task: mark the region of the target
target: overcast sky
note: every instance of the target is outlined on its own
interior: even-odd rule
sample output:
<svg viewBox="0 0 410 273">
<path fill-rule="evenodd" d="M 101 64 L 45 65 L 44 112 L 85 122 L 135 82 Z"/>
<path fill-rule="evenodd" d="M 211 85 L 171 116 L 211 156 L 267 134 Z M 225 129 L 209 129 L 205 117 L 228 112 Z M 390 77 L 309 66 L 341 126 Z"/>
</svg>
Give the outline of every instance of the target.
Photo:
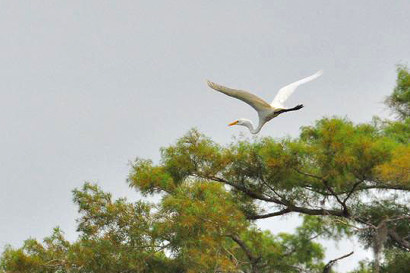
<svg viewBox="0 0 410 273">
<path fill-rule="evenodd" d="M 71 240 L 76 239 L 75 228 L 76 208 L 72 203 L 71 189 L 82 186 L 84 181 L 96 182 L 115 196 L 138 197 L 124 183 L 129 171 L 128 162 L 136 157 L 159 160 L 159 148 L 171 144 L 194 126 L 217 142 L 227 143 L 240 134 L 250 135 L 245 127 L 228 128 L 226 124 L 242 117 L 256 120 L 256 113 L 247 105 L 209 89 L 205 83 L 206 78 L 228 86 L 249 90 L 270 101 L 280 87 L 322 69 L 326 72 L 322 77 L 299 88 L 288 102 L 290 107 L 302 102 L 306 108 L 274 119 L 264 127 L 260 135 L 277 137 L 296 136 L 301 126 L 311 125 L 323 116 L 346 116 L 356 122 L 367 122 L 375 115 L 389 116 L 382 102 L 395 85 L 396 64 L 410 61 L 410 0 L 331 1 L 327 0 L 205 1 L 71 1 L 0 1 L 0 247 L 8 243 L 18 247 L 28 237 L 42 238 L 50 234 L 53 227 L 59 225 Z M 293 217 L 260 224 L 275 231 L 286 230 L 290 222 L 297 222 Z M 359 254 L 339 269 L 351 269 Z M 351 252 L 349 247 L 342 247 L 338 253 Z M 335 258 L 336 252 L 331 252 L 328 258 Z"/>
</svg>

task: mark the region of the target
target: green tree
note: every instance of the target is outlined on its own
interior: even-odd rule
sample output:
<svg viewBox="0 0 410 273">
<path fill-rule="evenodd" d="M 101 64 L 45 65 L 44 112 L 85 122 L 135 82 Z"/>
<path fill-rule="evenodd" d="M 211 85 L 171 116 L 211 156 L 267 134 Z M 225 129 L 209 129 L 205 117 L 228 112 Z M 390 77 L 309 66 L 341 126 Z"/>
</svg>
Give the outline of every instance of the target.
<svg viewBox="0 0 410 273">
<path fill-rule="evenodd" d="M 104 192 L 95 185 L 86 183 L 81 190 L 74 190 L 74 200 L 78 206 L 81 216 L 78 220 L 78 229 L 80 235 L 77 241 L 72 243 L 65 240 L 62 231 L 56 228 L 51 236 L 44 239 L 43 244 L 33 239 L 26 240 L 23 247 L 18 249 L 6 248 L 1 259 L 0 268 L 5 272 L 164 272 L 240 272 L 272 272 L 272 267 L 277 272 L 298 272 L 302 269 L 312 272 L 319 272 L 323 266 L 322 259 L 324 255 L 322 246 L 310 240 L 317 230 L 313 228 L 311 219 L 305 221 L 295 234 L 279 234 L 277 237 L 266 231 L 260 231 L 247 219 L 235 202 L 234 196 L 224 189 L 221 184 L 198 181 L 190 181 L 180 186 L 171 194 L 165 196 L 157 206 L 141 202 L 130 203 L 123 199 L 113 201 L 110 194 Z"/>
<path fill-rule="evenodd" d="M 76 242 L 70 243 L 64 239 L 63 234 L 60 229 L 56 228 L 51 236 L 44 239 L 42 244 L 33 239 L 26 240 L 21 249 L 6 248 L 0 263 L 1 269 L 5 272 L 107 272 L 178 272 L 173 262 L 165 256 L 163 242 L 157 241 L 153 235 L 152 224 L 154 220 L 151 214 L 151 205 L 143 202 L 128 203 L 124 198 L 112 202 L 111 195 L 102 191 L 95 185 L 86 183 L 81 190 L 74 190 L 74 201 L 78 205 L 81 216 L 78 220 L 78 229 L 80 236 Z"/>
<path fill-rule="evenodd" d="M 253 141 L 241 140 L 226 146 L 220 146 L 194 130 L 183 137 L 174 145 L 163 149 L 161 164 L 157 165 L 139 160 L 135 162 L 129 181 L 130 185 L 146 193 L 161 192 L 166 195 L 172 194 L 172 189 L 178 188 L 187 181 L 198 180 L 222 183 L 240 203 L 240 209 L 249 221 L 293 213 L 297 213 L 324 218 L 322 225 L 333 229 L 332 235 L 335 236 L 337 229 L 360 235 L 365 245 L 373 248 L 378 256 L 383 246 L 396 248 L 405 251 L 409 251 L 409 213 L 402 197 L 409 191 L 409 162 L 408 143 L 397 137 L 398 131 L 393 134 L 390 127 L 371 124 L 363 124 L 355 125 L 347 120 L 335 118 L 329 119 L 325 118 L 317 122 L 315 126 L 303 128 L 300 138 L 294 139 L 286 139 L 278 141 L 271 138 L 264 138 Z M 267 212 L 256 204 L 270 204 L 276 210 Z M 154 179 L 149 179 L 148 173 L 155 173 Z"/>
<path fill-rule="evenodd" d="M 386 103 L 393 111 L 393 112 L 397 114 L 400 119 L 407 119 L 410 115 L 410 74 L 406 66 L 400 65 L 397 70 L 398 74 L 396 85 L 396 87 L 391 95 L 386 99 Z"/>
<path fill-rule="evenodd" d="M 7 247 L 0 258 L 0 269 L 4 272 L 172 272 L 246 272 L 259 273 L 282 272 L 332 272 L 332 266 L 352 253 L 324 263 L 324 248 L 315 241 L 319 238 L 340 239 L 346 236 L 358 236 L 363 245 L 374 250 L 375 258 L 372 262 L 363 261 L 355 272 L 399 272 L 409 264 L 410 238 L 410 214 L 407 201 L 410 188 L 409 118 L 402 114 L 397 121 L 376 120 L 367 124 L 355 124 L 344 118 L 323 118 L 311 126 L 302 127 L 299 138 L 274 139 L 269 137 L 251 140 L 239 139 L 227 145 L 220 145 L 193 129 L 174 144 L 161 149 L 161 161 L 156 165 L 151 160 L 137 159 L 132 165 L 127 183 L 144 196 L 159 195 L 160 201 L 152 203 L 141 200 L 132 203 L 124 199 L 112 200 L 111 195 L 102 191 L 98 186 L 88 183 L 72 192 L 80 214 L 78 221 L 79 238 L 74 242 L 67 242 L 59 229 L 55 229 L 52 235 L 41 242 L 29 238 L 21 248 Z M 295 213 L 303 216 L 303 224 L 293 233 L 272 234 L 258 229 L 254 222 L 258 219 L 272 218 Z M 407 70 L 401 68 L 397 87 L 393 93 L 403 93 Z"/>
</svg>

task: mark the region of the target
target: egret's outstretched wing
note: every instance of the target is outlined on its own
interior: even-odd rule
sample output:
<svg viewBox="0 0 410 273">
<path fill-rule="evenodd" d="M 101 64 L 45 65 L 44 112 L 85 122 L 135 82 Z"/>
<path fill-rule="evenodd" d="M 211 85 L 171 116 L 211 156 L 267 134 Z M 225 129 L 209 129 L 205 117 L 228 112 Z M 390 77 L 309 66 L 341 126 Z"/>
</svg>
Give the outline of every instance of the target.
<svg viewBox="0 0 410 273">
<path fill-rule="evenodd" d="M 284 102 L 288 99 L 298 86 L 313 80 L 319 77 L 324 72 L 320 71 L 319 71 L 314 74 L 310 76 L 300 80 L 292 83 L 280 89 L 278 93 L 275 97 L 271 104 L 272 107 L 277 108 L 285 108 L 284 106 Z"/>
<path fill-rule="evenodd" d="M 246 91 L 232 89 L 217 84 L 210 81 L 207 81 L 209 87 L 210 87 L 215 90 L 223 93 L 227 95 L 238 99 L 243 101 L 251 106 L 257 111 L 259 112 L 268 109 L 272 108 L 271 107 L 267 102 L 253 94 L 250 93 Z"/>
</svg>

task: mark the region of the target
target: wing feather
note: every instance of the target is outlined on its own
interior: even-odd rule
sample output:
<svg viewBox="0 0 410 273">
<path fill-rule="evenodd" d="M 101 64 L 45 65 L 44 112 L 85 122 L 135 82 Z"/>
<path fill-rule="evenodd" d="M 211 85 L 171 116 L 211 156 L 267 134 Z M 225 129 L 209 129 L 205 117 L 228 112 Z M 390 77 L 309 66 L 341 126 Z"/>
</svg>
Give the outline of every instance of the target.
<svg viewBox="0 0 410 273">
<path fill-rule="evenodd" d="M 223 86 L 220 85 L 210 81 L 207 81 L 208 86 L 215 90 L 227 95 L 243 101 L 252 107 L 258 112 L 266 110 L 271 108 L 271 106 L 264 100 L 255 95 L 245 91 L 233 89 Z"/>
<path fill-rule="evenodd" d="M 319 71 L 314 74 L 308 77 L 302 79 L 298 81 L 292 83 L 280 89 L 271 104 L 272 107 L 277 108 L 285 108 L 284 103 L 292 94 L 298 86 L 311 81 L 319 77 L 324 72 L 320 71 Z"/>
</svg>

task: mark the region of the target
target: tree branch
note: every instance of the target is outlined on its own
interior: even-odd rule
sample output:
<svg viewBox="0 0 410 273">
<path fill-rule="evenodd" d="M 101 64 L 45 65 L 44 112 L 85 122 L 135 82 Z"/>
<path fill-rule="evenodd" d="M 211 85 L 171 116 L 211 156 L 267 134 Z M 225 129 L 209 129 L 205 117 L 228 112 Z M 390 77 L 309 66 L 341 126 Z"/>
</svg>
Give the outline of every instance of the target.
<svg viewBox="0 0 410 273">
<path fill-rule="evenodd" d="M 342 202 L 339 197 L 330 186 L 326 180 L 322 180 L 324 184 L 331 194 L 335 197 L 338 202 L 343 208 L 344 217 L 345 215 L 347 218 L 350 214 L 346 205 L 345 202 Z"/>
<path fill-rule="evenodd" d="M 355 190 L 363 181 L 359 181 L 355 183 L 352 188 L 348 193 L 344 200 L 343 199 L 343 204 L 346 204 L 347 201 L 354 192 Z"/>
<path fill-rule="evenodd" d="M 260 200 L 268 202 L 273 202 L 279 204 L 283 204 L 281 200 L 272 197 L 268 197 L 259 193 L 257 193 L 243 186 L 218 177 L 213 176 L 211 177 L 206 177 L 209 179 L 214 181 L 223 183 L 231 186 L 240 191 L 244 193 L 250 197 Z"/>
<path fill-rule="evenodd" d="M 319 176 L 303 172 L 297 169 L 298 168 L 293 168 L 294 170 L 300 174 L 313 178 L 317 179 L 321 181 L 323 181 L 323 178 Z"/>
<path fill-rule="evenodd" d="M 340 210 L 336 210 L 320 209 L 311 209 L 302 207 L 292 206 L 288 206 L 289 209 L 293 212 L 297 212 L 310 215 L 331 215 L 335 216 L 344 217 L 346 218 L 346 216 L 344 212 Z"/>
<path fill-rule="evenodd" d="M 355 252 L 353 251 L 345 255 L 340 257 L 333 260 L 330 260 L 326 265 L 323 270 L 323 273 L 329 273 L 332 271 L 330 271 L 333 265 L 338 261 L 342 259 L 346 258 L 350 256 Z"/>
<path fill-rule="evenodd" d="M 295 168 L 293 169 L 300 174 L 313 178 L 314 178 L 322 182 L 330 193 L 331 193 L 331 195 L 335 197 L 338 203 L 343 207 L 343 211 L 346 217 L 350 216 L 349 215 L 349 212 L 347 207 L 344 201 L 341 201 L 337 193 L 336 193 L 325 179 L 319 176 L 303 172 Z"/>
<path fill-rule="evenodd" d="M 404 248 L 408 251 L 410 251 L 410 242 L 409 242 L 402 238 L 400 236 L 395 230 L 389 229 L 388 230 L 388 234 L 392 240 L 393 240 L 402 247 Z"/>
<path fill-rule="evenodd" d="M 355 192 L 370 190 L 395 190 L 404 191 L 408 191 L 410 190 L 405 187 L 399 186 L 379 185 L 365 185 L 360 187 L 356 186 L 356 188 L 350 195 L 354 193 Z M 324 196 L 331 196 L 334 194 L 326 192 L 325 192 L 315 189 L 309 185 L 302 185 L 303 188 L 316 193 L 320 194 Z M 346 191 L 344 191 L 336 192 L 337 195 L 346 194 L 348 194 L 352 191 L 350 190 Z M 360 184 L 363 182 L 362 180 Z"/>
<path fill-rule="evenodd" d="M 292 211 L 288 208 L 275 212 L 266 214 L 258 215 L 250 215 L 246 217 L 247 219 L 251 220 L 262 219 L 272 217 L 279 216 L 290 212 Z"/>
<path fill-rule="evenodd" d="M 259 256 L 255 256 L 245 243 L 237 236 L 232 234 L 225 235 L 230 238 L 238 244 L 242 249 L 245 253 L 245 254 L 248 258 L 253 268 L 257 266 L 256 265 L 259 261 L 261 257 Z"/>
<path fill-rule="evenodd" d="M 272 202 L 277 204 L 286 206 L 289 212 L 297 212 L 312 215 L 330 215 L 342 217 L 347 217 L 346 213 L 341 210 L 317 209 L 312 209 L 300 207 L 294 205 L 288 201 L 284 200 L 280 200 L 276 198 L 272 197 L 267 197 L 258 193 L 254 192 L 251 190 L 243 186 L 229 181 L 218 177 L 213 176 L 206 178 L 214 181 L 223 183 L 229 185 L 251 197 L 260 200 L 268 202 Z"/>
</svg>

